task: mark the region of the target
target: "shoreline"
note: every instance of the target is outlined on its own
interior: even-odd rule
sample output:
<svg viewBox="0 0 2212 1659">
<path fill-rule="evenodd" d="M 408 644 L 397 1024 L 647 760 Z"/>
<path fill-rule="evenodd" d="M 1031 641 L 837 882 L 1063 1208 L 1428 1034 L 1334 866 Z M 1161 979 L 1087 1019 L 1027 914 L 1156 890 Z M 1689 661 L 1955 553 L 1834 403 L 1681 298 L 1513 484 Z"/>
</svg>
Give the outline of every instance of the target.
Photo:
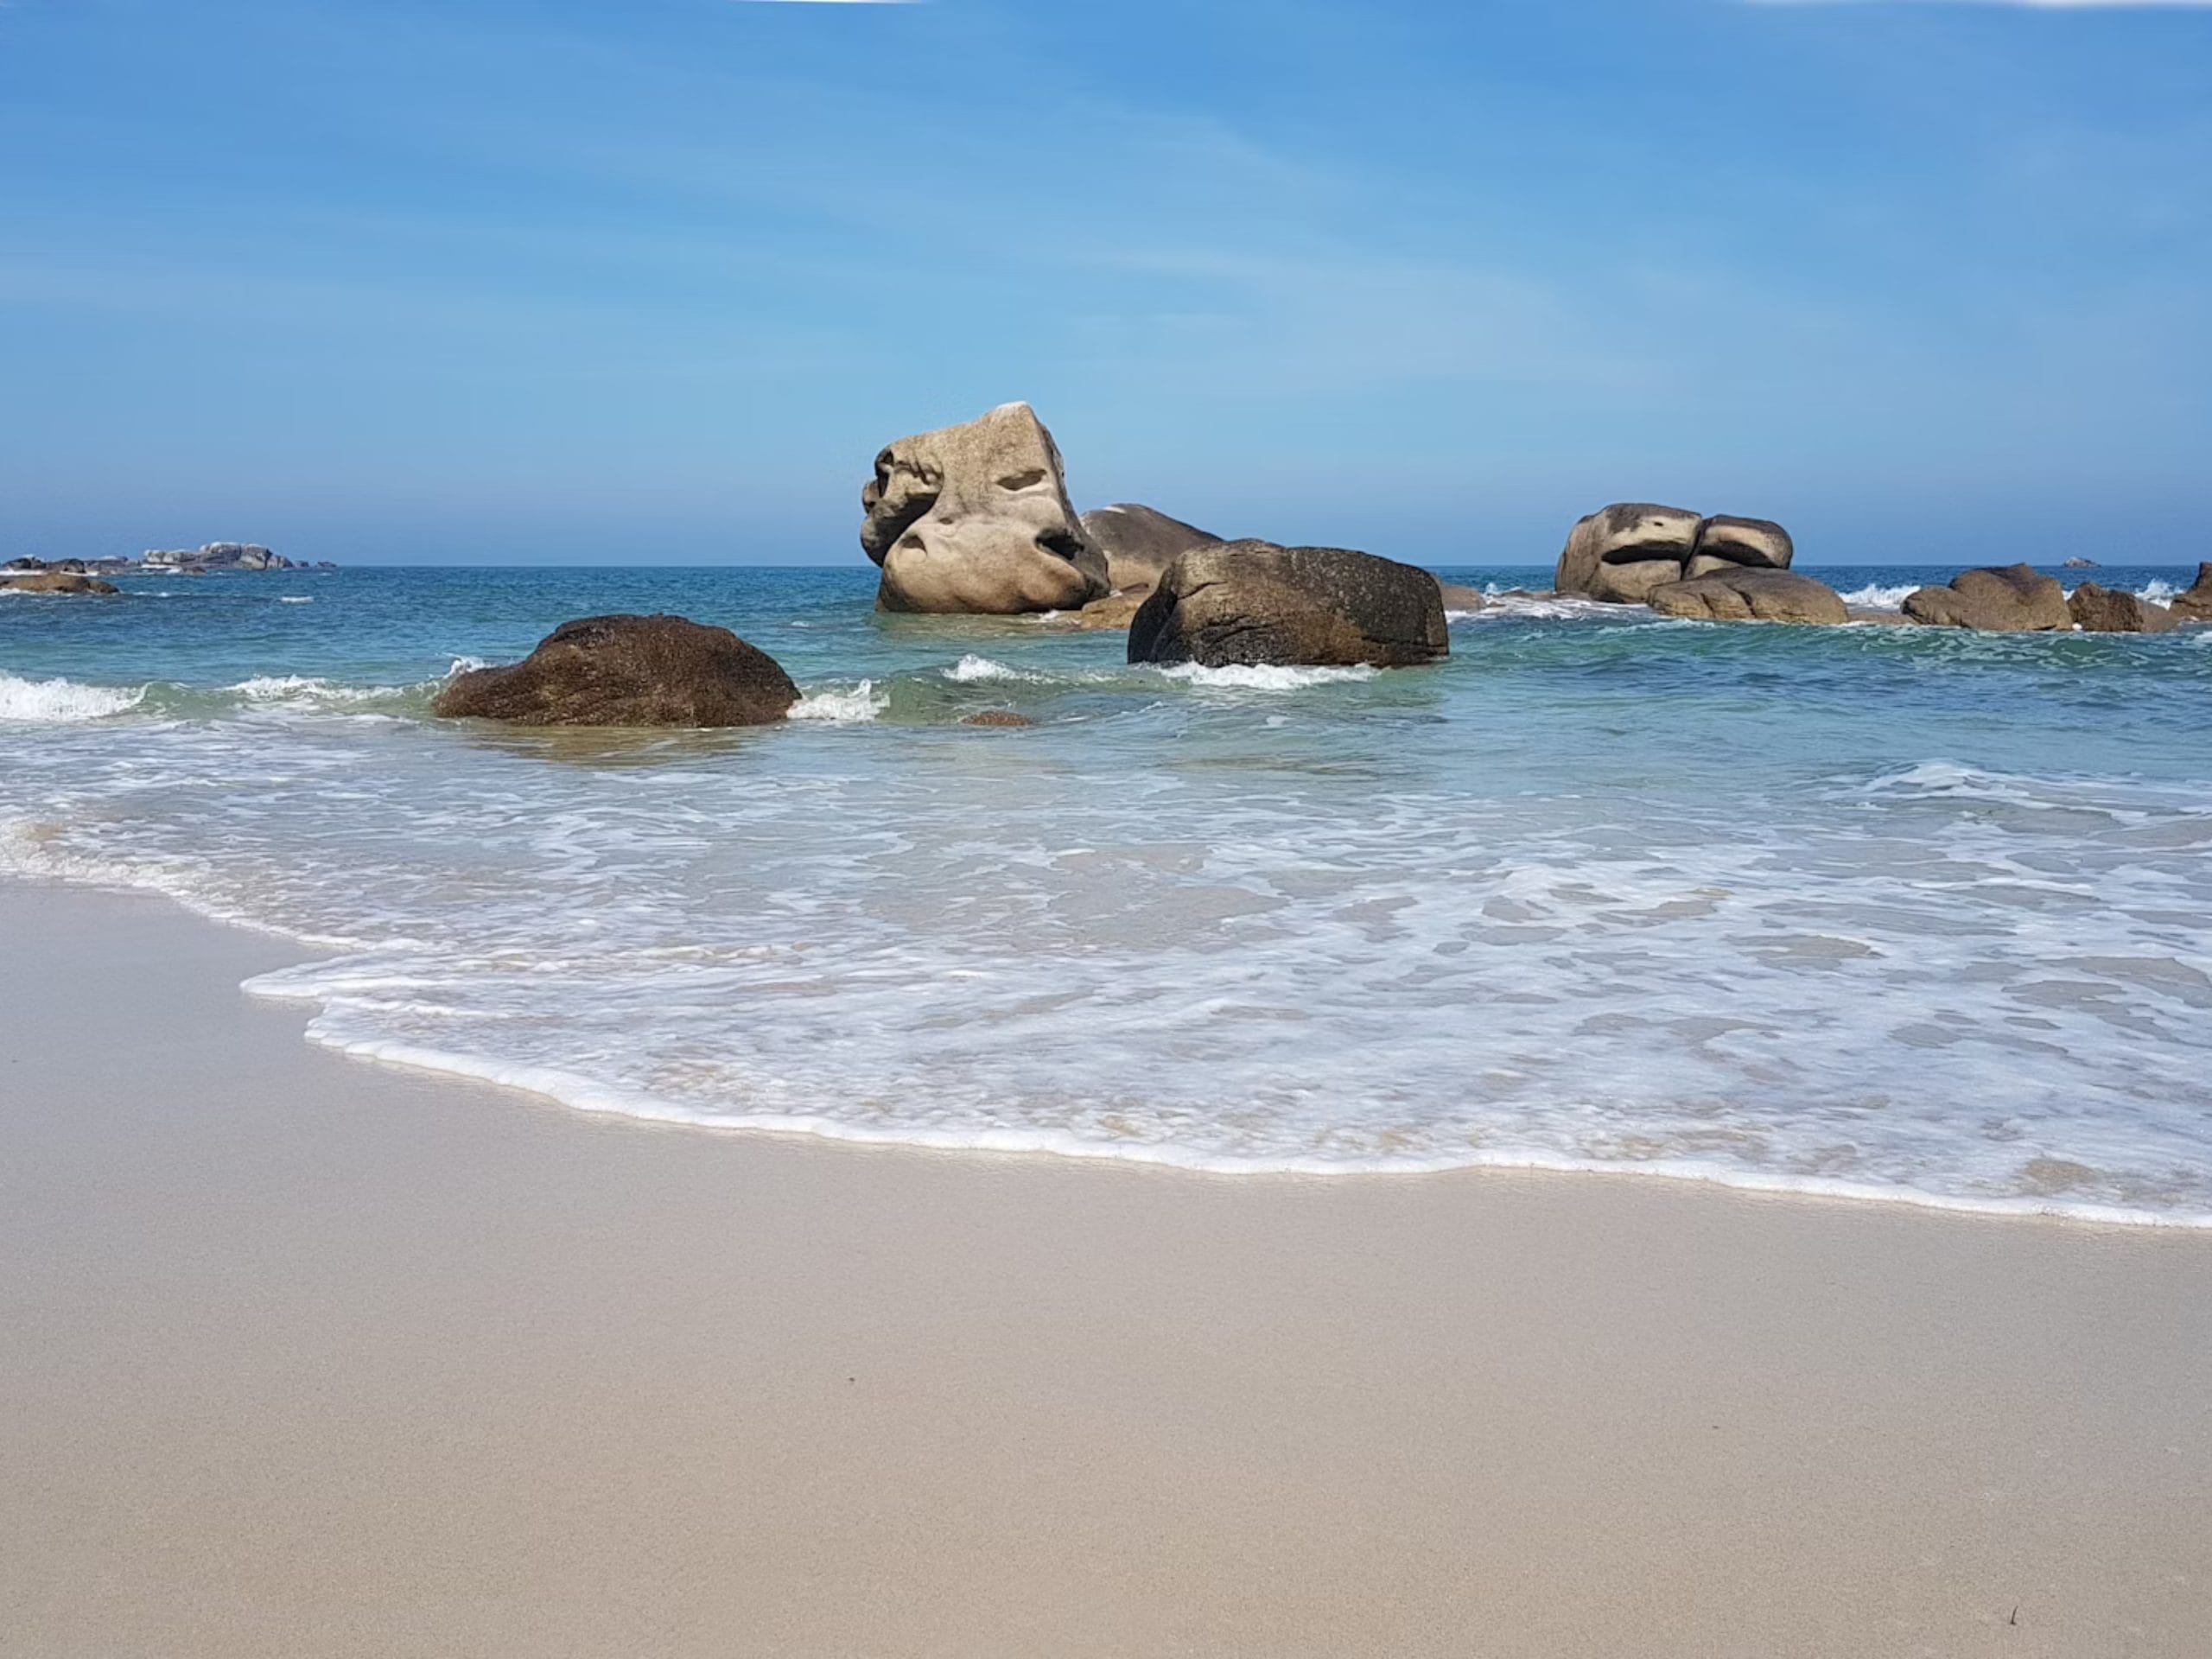
<svg viewBox="0 0 2212 1659">
<path fill-rule="evenodd" d="M 1723 1190 L 1777 1200 L 1892 1206 L 1992 1220 L 2186 1233 L 2212 1233 L 2212 1212 L 2158 1211 L 2055 1198 L 1981 1198 L 1815 1177 L 1774 1175 L 1688 1160 L 1579 1160 L 1535 1154 L 1503 1153 L 1422 1162 L 1369 1163 L 1213 1159 L 1139 1144 L 1128 1149 L 1013 1130 L 986 1138 L 908 1130 L 880 1133 L 832 1119 L 687 1112 L 657 1098 L 611 1088 L 574 1075 L 384 1042 L 335 1043 L 303 1029 L 304 1043 L 347 1059 L 401 1069 L 465 1087 L 481 1086 L 516 1094 L 567 1112 L 715 1135 L 779 1137 L 946 1154 L 1052 1159 L 1086 1164 L 1126 1165 L 1224 1179 L 1352 1179 L 1497 1174 L 1648 1179 Z M 154 899 L 202 923 L 280 942 L 296 952 L 295 962 L 344 954 L 352 946 L 342 941 L 307 939 L 251 918 L 222 914 L 157 884 L 93 880 L 0 868 L 0 893 L 10 885 Z M 256 988 L 254 974 L 238 987 L 248 997 L 298 1013 L 305 1027 L 320 1008 L 319 998 L 288 991 Z"/>
<path fill-rule="evenodd" d="M 1793 1202 L 1701 1185 L 1484 1170 L 1407 1180 L 1218 1179 L 1089 1160 L 914 1152 L 772 1135 L 675 1135 L 442 1077 L 353 1063 L 300 1041 L 300 1013 L 238 992 L 287 948 L 146 895 L 0 881 L 0 925 L 46 998 L 0 1058 L 0 1299 L 15 1319 L 0 1377 L 17 1432 L 0 1449 L 0 1627 L 36 1652 L 353 1656 L 1216 1654 L 2191 1655 L 2212 1619 L 2212 1408 L 2197 1380 L 2212 1342 L 2205 1243 L 2181 1230 L 2014 1226 L 1900 1205 Z"/>
</svg>

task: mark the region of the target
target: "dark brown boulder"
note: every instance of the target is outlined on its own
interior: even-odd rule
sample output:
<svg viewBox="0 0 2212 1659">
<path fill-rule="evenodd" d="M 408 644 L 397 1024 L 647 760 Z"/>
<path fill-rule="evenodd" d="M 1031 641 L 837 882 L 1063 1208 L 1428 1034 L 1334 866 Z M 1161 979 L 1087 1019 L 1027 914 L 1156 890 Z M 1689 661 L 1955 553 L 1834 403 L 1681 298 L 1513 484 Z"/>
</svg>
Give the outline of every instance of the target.
<svg viewBox="0 0 2212 1659">
<path fill-rule="evenodd" d="M 965 726 L 986 728 L 1016 728 L 1031 727 L 1034 722 L 1026 716 L 1010 710 L 987 709 L 966 716 L 959 722 Z"/>
<path fill-rule="evenodd" d="M 2212 562 L 2199 563 L 2196 582 L 2191 588 L 2176 597 L 2171 606 L 2171 614 L 2179 620 L 2212 621 Z"/>
<path fill-rule="evenodd" d="M 2179 626 L 2169 610 L 2129 592 L 2108 589 L 2096 583 L 2084 582 L 2068 600 L 2068 607 L 2075 625 L 2086 632 L 2166 632 Z"/>
<path fill-rule="evenodd" d="M 50 570 L 14 576 L 0 582 L 0 590 L 42 594 L 76 594 L 113 595 L 120 591 L 113 583 L 82 574 Z"/>
<path fill-rule="evenodd" d="M 1714 572 L 1656 588 L 1648 601 L 1653 610 L 1669 616 L 1719 620 L 1742 620 L 1834 625 L 1849 620 L 1848 607 L 1834 589 L 1812 578 L 1778 569 L 1731 565 Z"/>
<path fill-rule="evenodd" d="M 2075 625 L 2058 579 L 2038 572 L 2025 563 L 2003 568 L 1981 568 L 1963 572 L 1946 587 L 1925 587 L 1907 596 L 1902 608 L 1907 617 L 1920 624 L 1991 631 L 2069 631 Z"/>
<path fill-rule="evenodd" d="M 1120 504 L 1084 512 L 1080 521 L 1084 535 L 1104 556 L 1109 582 L 1114 590 L 1151 589 L 1168 564 L 1184 553 L 1198 547 L 1221 543 L 1222 538 L 1144 505 Z"/>
<path fill-rule="evenodd" d="M 1171 563 L 1131 624 L 1127 659 L 1132 663 L 1234 665 L 1412 665 L 1448 655 L 1449 641 L 1439 585 L 1430 572 L 1348 549 L 1283 547 L 1260 541 L 1242 541 L 1194 550 Z"/>
<path fill-rule="evenodd" d="M 782 721 L 800 696 L 791 679 L 772 659 L 728 631 L 671 615 L 615 615 L 572 620 L 554 630 L 523 662 L 459 674 L 438 695 L 433 712 L 444 717 L 490 719 L 531 726 L 728 727 L 766 724 Z"/>
</svg>

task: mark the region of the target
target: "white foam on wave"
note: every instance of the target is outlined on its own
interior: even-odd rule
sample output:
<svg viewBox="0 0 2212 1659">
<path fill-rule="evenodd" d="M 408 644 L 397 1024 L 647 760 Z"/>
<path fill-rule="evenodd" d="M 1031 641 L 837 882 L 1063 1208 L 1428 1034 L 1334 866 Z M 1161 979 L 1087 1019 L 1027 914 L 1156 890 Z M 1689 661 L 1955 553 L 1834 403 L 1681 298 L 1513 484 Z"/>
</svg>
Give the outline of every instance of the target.
<svg viewBox="0 0 2212 1659">
<path fill-rule="evenodd" d="M 1894 585 L 1869 584 L 1839 594 L 1846 605 L 1855 608 L 1899 611 L 1904 601 L 1920 584 L 1907 583 Z"/>
<path fill-rule="evenodd" d="M 0 721 L 21 724 L 68 724 L 105 719 L 137 707 L 145 698 L 146 687 L 125 688 L 86 684 L 60 677 L 44 680 L 25 679 L 0 670 Z"/>
<path fill-rule="evenodd" d="M 1327 684 L 1359 682 L 1373 679 L 1380 671 L 1370 665 L 1324 666 L 1294 666 L 1263 664 L 1236 664 L 1211 667 L 1196 664 L 1182 664 L 1160 668 L 1157 671 L 1166 677 L 1211 689 L 1287 691 Z"/>
<path fill-rule="evenodd" d="M 443 677 L 448 680 L 465 673 L 480 671 L 490 665 L 484 659 L 472 656 L 464 655 L 453 658 Z"/>
<path fill-rule="evenodd" d="M 945 678 L 958 683 L 999 682 L 1041 682 L 1049 677 L 1021 670 L 974 654 L 962 656 L 957 663 L 942 671 Z"/>
<path fill-rule="evenodd" d="M 2148 602 L 2167 605 L 2183 590 L 2164 579 L 2153 579 L 2138 590 L 2138 596 Z"/>
<path fill-rule="evenodd" d="M 853 687 L 825 688 L 804 693 L 799 702 L 790 710 L 787 718 L 796 721 L 814 721 L 830 723 L 859 723 L 871 721 L 890 707 L 889 695 L 877 690 L 874 681 L 863 679 Z"/>
<path fill-rule="evenodd" d="M 286 595 L 279 597 L 278 602 L 287 604 L 311 604 L 315 601 L 309 596 Z"/>
</svg>

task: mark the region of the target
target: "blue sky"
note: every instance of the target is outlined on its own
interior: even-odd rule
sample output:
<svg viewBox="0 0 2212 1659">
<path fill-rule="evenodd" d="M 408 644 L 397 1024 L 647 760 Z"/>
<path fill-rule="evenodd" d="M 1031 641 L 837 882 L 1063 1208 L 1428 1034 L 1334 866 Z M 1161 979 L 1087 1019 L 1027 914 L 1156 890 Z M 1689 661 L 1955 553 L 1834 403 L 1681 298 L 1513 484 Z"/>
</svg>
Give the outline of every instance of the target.
<svg viewBox="0 0 2212 1659">
<path fill-rule="evenodd" d="M 857 493 L 882 442 L 1024 397 L 1057 431 L 1080 504 L 1143 499 L 1225 532 L 1354 545 L 1430 563 L 1548 562 L 1575 515 L 1618 498 L 1782 518 L 1810 563 L 2096 556 L 2177 563 L 2212 556 L 2203 498 L 2212 421 L 2212 8 L 1698 0 L 1158 0 L 779 3 L 726 0 L 0 0 L 0 552 L 96 553 L 239 537 L 343 561 L 856 562 Z"/>
</svg>

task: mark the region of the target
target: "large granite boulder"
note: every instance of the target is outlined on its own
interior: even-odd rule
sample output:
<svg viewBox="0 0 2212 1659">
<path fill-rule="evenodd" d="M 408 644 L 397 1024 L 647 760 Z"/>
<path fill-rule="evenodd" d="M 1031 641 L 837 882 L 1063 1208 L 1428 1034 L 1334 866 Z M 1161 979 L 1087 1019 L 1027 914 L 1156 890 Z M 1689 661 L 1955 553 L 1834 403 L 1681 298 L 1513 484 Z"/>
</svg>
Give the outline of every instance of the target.
<svg viewBox="0 0 2212 1659">
<path fill-rule="evenodd" d="M 2108 589 L 2094 582 L 2084 582 L 2068 599 L 2068 608 L 2075 626 L 2089 632 L 2166 632 L 2179 626 L 2176 618 L 2168 610 L 2131 592 Z"/>
<path fill-rule="evenodd" d="M 1086 537 L 1105 557 L 1109 579 L 1115 590 L 1150 589 L 1173 560 L 1194 548 L 1221 543 L 1222 538 L 1141 504 L 1119 504 L 1083 513 L 1080 522 Z"/>
<path fill-rule="evenodd" d="M 21 556 L 0 564 L 0 575 L 30 574 L 44 571 L 48 567 L 45 560 L 31 556 Z"/>
<path fill-rule="evenodd" d="M 2191 588 L 2176 597 L 2171 602 L 2171 613 L 2179 620 L 2212 621 L 2212 562 L 2199 563 L 2196 581 Z"/>
<path fill-rule="evenodd" d="M 728 631 L 670 615 L 613 615 L 572 620 L 556 629 L 521 663 L 461 673 L 450 681 L 434 702 L 435 714 L 453 718 L 483 718 L 531 726 L 726 727 L 767 724 L 782 721 L 800 695 L 779 664 Z"/>
<path fill-rule="evenodd" d="M 1655 588 L 1648 602 L 1652 609 L 1668 616 L 1719 620 L 1743 620 L 1837 625 L 1849 620 L 1848 607 L 1834 589 L 1810 577 L 1782 569 L 1728 564 L 1713 572 Z"/>
<path fill-rule="evenodd" d="M 41 594 L 78 594 L 113 595 L 120 591 L 115 585 L 101 579 L 74 572 L 40 571 L 0 580 L 0 590 Z"/>
<path fill-rule="evenodd" d="M 1794 559 L 1794 542 L 1783 527 L 1771 521 L 1721 515 L 1707 518 L 1700 524 L 1694 552 L 1685 569 L 1686 576 L 1691 579 L 1738 567 L 1787 570 Z"/>
<path fill-rule="evenodd" d="M 1981 568 L 1963 572 L 1945 587 L 1923 587 L 1905 598 L 1902 608 L 1905 616 L 1920 624 L 1991 631 L 2069 631 L 2075 624 L 2059 581 L 2023 563 L 2003 568 Z"/>
<path fill-rule="evenodd" d="M 878 454 L 874 478 L 863 491 L 862 548 L 882 571 L 877 603 L 884 611 L 1005 614 L 1077 608 L 1110 589 L 1106 559 L 1085 536 L 1066 493 L 1062 459 L 1050 434 L 1027 404 L 1003 404 L 976 421 L 900 440 Z"/>
<path fill-rule="evenodd" d="M 1615 504 L 1582 518 L 1574 525 L 1556 567 L 1554 587 L 1559 593 L 1624 603 L 1642 603 L 1655 588 L 1682 579 L 1684 569 L 1694 551 L 1701 516 L 1688 510 L 1650 504 Z"/>
<path fill-rule="evenodd" d="M 1738 567 L 1785 569 L 1794 558 L 1794 544 L 1787 531 L 1774 522 L 1722 515 L 1705 518 L 1684 509 L 1643 503 L 1612 505 L 1577 522 L 1558 563 L 1554 585 L 1558 593 L 1619 603 L 1643 603 L 1658 587 Z"/>
<path fill-rule="evenodd" d="M 1134 664 L 1226 665 L 1411 665 L 1430 662 L 1449 654 L 1448 633 L 1438 582 L 1426 570 L 1360 552 L 1329 548 L 1289 548 L 1249 539 L 1192 550 L 1169 565 L 1131 624 L 1127 659 Z"/>
</svg>

